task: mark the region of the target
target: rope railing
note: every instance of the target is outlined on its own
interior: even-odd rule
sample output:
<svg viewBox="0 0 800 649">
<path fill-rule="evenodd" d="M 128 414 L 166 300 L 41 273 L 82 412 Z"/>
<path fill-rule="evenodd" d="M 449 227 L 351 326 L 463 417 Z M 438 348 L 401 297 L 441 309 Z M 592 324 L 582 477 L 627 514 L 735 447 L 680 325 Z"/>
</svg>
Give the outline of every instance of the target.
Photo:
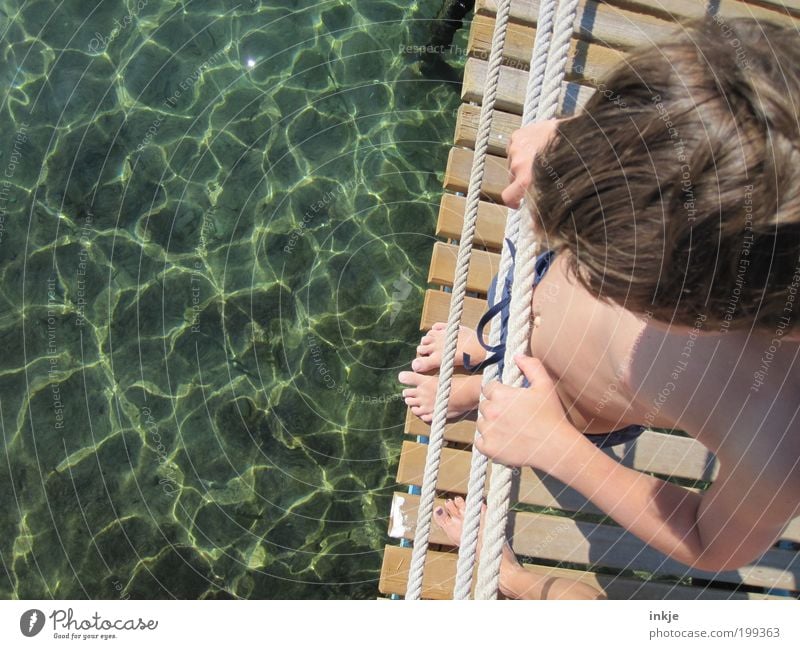
<svg viewBox="0 0 800 649">
<path fill-rule="evenodd" d="M 511 0 L 502 0 L 499 2 L 486 82 L 486 90 L 480 116 L 466 202 L 466 208 L 457 258 L 449 313 L 433 415 L 418 510 L 417 522 L 407 584 L 406 599 L 419 599 L 421 595 L 424 564 L 428 548 L 435 495 L 435 488 L 441 457 L 449 396 L 451 388 L 458 334 L 466 291 L 466 282 L 480 199 L 480 191 L 484 176 L 492 116 L 496 98 Z"/>
<path fill-rule="evenodd" d="M 502 383 L 521 388 L 524 376 L 514 360 L 514 356 L 528 353 L 530 344 L 531 308 L 535 264 L 539 249 L 533 230 L 533 221 L 526 211 L 519 219 L 519 230 L 506 345 Z M 513 475 L 513 468 L 493 462 L 487 502 L 487 510 L 475 591 L 475 599 L 495 599 L 497 595 L 503 546 L 506 541 L 506 530 Z M 565 74 L 569 44 L 579 0 L 567 0 L 559 5 L 547 58 L 547 63 L 540 87 L 540 98 L 530 101 L 535 107 L 535 121 L 548 119 L 556 115 L 561 87 Z"/>
<path fill-rule="evenodd" d="M 476 224 L 492 119 L 498 86 L 511 0 L 499 0 L 487 74 L 485 93 L 480 115 L 455 274 L 439 378 L 420 497 L 412 557 L 408 575 L 406 599 L 420 599 L 425 559 L 429 543 L 436 483 L 444 439 L 447 409 L 451 388 L 458 334 L 466 291 L 466 280 Z M 523 124 L 553 117 L 556 113 L 578 1 L 543 0 L 540 9 L 523 114 Z M 512 212 L 507 222 L 505 236 L 515 245 L 517 252 L 510 310 L 509 328 L 502 382 L 514 386 L 522 386 L 522 373 L 513 361 L 514 355 L 526 352 L 530 335 L 530 309 L 538 245 L 534 237 L 531 218 L 526 218 L 527 211 L 521 207 Z M 476 599 L 496 599 L 513 472 L 511 468 L 492 462 L 486 519 L 475 591 Z M 469 597 L 477 552 L 482 500 L 489 461 L 473 447 L 465 514 L 458 560 L 454 598 L 465 599 Z M 506 277 L 513 261 L 507 245 L 501 257 L 499 278 Z M 482 386 L 497 378 L 497 367 L 492 365 L 484 370 Z M 490 342 L 495 346 L 501 337 L 498 317 L 491 327 Z M 497 298 L 502 285 L 498 280 Z"/>
<path fill-rule="evenodd" d="M 473 445 L 463 527 L 460 541 L 454 593 L 454 599 L 466 599 L 470 597 L 474 568 L 476 562 L 481 510 L 486 479 L 488 459 Z M 522 124 L 526 125 L 535 119 L 545 77 L 547 58 L 554 26 L 554 20 L 558 0 L 544 0 L 540 6 L 535 39 L 531 57 L 529 74 L 522 120 Z M 518 236 L 520 219 L 524 211 L 522 207 L 511 212 L 506 223 L 505 238 L 518 248 Z M 498 279 L 508 276 L 512 263 L 511 248 L 504 244 L 498 275 Z M 500 342 L 501 333 L 500 318 L 494 318 L 490 332 L 490 345 L 494 347 Z M 498 365 L 490 365 L 483 372 L 482 387 L 498 378 Z M 498 289 L 495 294 L 497 302 L 502 297 Z M 480 434 L 475 430 L 476 438 Z M 481 391 L 481 402 L 484 397 Z"/>
</svg>

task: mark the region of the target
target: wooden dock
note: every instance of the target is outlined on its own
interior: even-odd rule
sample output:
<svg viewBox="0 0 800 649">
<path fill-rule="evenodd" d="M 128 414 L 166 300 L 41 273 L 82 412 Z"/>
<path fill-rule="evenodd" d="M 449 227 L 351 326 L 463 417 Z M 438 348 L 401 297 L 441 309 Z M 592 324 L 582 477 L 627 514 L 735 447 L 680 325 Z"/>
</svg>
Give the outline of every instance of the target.
<svg viewBox="0 0 800 649">
<path fill-rule="evenodd" d="M 733 571 L 712 574 L 686 567 L 647 546 L 608 519 L 584 497 L 551 478 L 523 468 L 513 497 L 518 504 L 510 517 L 511 543 L 516 555 L 526 558 L 525 568 L 552 576 L 564 576 L 591 584 L 615 599 L 753 599 L 800 596 L 800 518 L 791 523 L 782 541 L 752 565 Z M 474 327 L 486 308 L 486 291 L 499 266 L 507 208 L 498 204 L 507 180 L 505 149 L 510 134 L 519 127 L 539 4 L 537 0 L 513 0 L 491 138 L 475 241 L 468 278 L 463 324 Z M 470 33 L 460 109 L 445 175 L 434 246 L 419 329 L 426 330 L 437 321 L 447 321 L 458 239 L 461 233 L 467 188 L 497 3 L 493 0 L 477 0 Z M 584 0 L 576 18 L 567 73 L 560 100 L 561 114 L 572 114 L 589 98 L 606 71 L 623 57 L 626 49 L 668 36 L 677 20 L 701 16 L 708 6 L 699 0 Z M 402 596 L 405 592 L 418 500 L 413 488 L 421 485 L 429 427 L 407 411 L 404 429 L 405 435 L 389 523 L 390 544 L 386 545 L 379 587 L 381 594 Z M 692 438 L 647 431 L 635 442 L 605 451 L 627 466 L 687 485 L 708 484 L 716 477 L 716 461 L 712 454 Z M 466 493 L 474 421 L 448 425 L 437 488 L 442 498 Z M 457 555 L 434 523 L 423 583 L 423 598 L 447 599 L 452 596 Z M 800 0 L 712 0 L 709 4 L 723 18 L 751 17 L 800 27 Z"/>
</svg>

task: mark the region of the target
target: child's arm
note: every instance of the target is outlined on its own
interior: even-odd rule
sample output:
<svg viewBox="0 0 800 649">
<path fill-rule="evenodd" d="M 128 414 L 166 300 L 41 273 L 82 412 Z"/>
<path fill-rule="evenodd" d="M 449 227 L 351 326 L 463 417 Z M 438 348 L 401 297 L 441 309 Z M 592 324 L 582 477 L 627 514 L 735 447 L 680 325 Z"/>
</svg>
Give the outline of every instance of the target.
<svg viewBox="0 0 800 649">
<path fill-rule="evenodd" d="M 776 491 L 772 485 L 753 484 L 751 473 L 745 480 L 723 467 L 713 486 L 703 494 L 694 492 L 623 466 L 602 452 L 573 428 L 572 447 L 551 469 L 554 476 L 586 496 L 628 530 L 653 547 L 681 562 L 707 571 L 719 571 L 739 568 L 758 558 L 774 543 L 788 520 L 797 513 L 797 502 L 792 503 L 785 492 Z"/>
<path fill-rule="evenodd" d="M 598 449 L 568 422 L 549 375 L 538 360 L 521 356 L 517 362 L 533 386 L 525 390 L 494 383 L 486 388 L 478 425 L 482 438 L 478 444 L 479 450 L 498 461 L 511 465 L 528 465 L 545 471 L 581 493 L 640 539 L 677 560 L 704 570 L 715 571 L 738 568 L 760 556 L 775 540 L 788 520 L 799 511 L 797 499 L 791 497 L 799 485 L 783 485 L 782 491 L 769 484 L 754 484 L 750 468 L 731 463 L 732 468 L 723 467 L 712 488 L 702 495 L 625 467 Z"/>
</svg>

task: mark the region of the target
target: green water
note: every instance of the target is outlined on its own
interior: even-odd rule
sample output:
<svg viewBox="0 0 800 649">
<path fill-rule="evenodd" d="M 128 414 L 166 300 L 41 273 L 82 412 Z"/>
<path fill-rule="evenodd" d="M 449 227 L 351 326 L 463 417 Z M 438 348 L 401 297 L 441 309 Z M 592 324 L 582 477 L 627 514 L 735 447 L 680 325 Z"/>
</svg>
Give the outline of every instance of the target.
<svg viewBox="0 0 800 649">
<path fill-rule="evenodd" d="M 413 355 L 444 165 L 458 103 L 457 87 L 425 76 L 403 46 L 424 44 L 438 0 L 409 3 L 394 0 L 241 2 L 80 0 L 8 2 L 0 1 L 0 354 L 0 420 L 4 453 L 0 466 L 0 596 L 28 598 L 374 597 L 404 416 L 396 375 Z"/>
</svg>

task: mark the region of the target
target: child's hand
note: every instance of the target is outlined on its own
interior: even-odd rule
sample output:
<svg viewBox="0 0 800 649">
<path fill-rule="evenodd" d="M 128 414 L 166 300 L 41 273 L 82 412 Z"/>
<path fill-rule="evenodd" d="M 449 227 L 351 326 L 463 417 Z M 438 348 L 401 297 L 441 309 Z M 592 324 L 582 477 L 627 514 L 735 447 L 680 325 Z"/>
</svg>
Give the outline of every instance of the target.
<svg viewBox="0 0 800 649">
<path fill-rule="evenodd" d="M 555 390 L 555 384 L 539 359 L 526 356 L 516 356 L 515 361 L 531 384 L 530 388 L 514 388 L 494 381 L 484 388 L 485 399 L 480 404 L 477 428 L 481 435 L 476 444 L 479 451 L 496 461 L 509 466 L 529 466 L 551 472 L 569 450 L 571 444 L 587 441 L 567 420 L 565 411 Z"/>
<path fill-rule="evenodd" d="M 537 152 L 543 148 L 555 131 L 559 121 L 555 119 L 530 124 L 514 132 L 511 137 L 507 149 L 509 174 L 511 178 L 511 182 L 501 195 L 503 202 L 508 206 L 514 209 L 518 208 L 532 180 L 533 162 Z"/>
</svg>

